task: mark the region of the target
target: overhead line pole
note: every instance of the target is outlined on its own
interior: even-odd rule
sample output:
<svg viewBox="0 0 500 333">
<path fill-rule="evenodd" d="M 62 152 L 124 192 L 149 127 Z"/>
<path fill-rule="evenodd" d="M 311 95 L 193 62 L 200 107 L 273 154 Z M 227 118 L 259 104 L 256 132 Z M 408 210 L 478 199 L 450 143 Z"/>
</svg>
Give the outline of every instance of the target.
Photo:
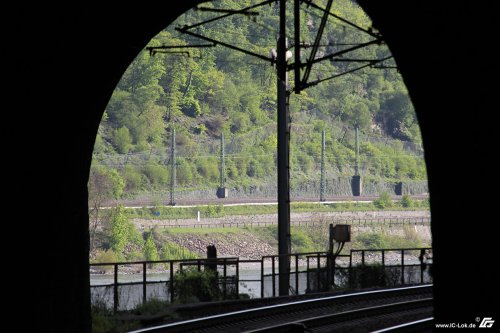
<svg viewBox="0 0 500 333">
<path fill-rule="evenodd" d="M 277 117 L 277 141 L 278 159 L 277 163 L 278 173 L 278 250 L 279 258 L 279 296 L 289 295 L 289 282 L 290 266 L 289 255 L 291 251 L 290 222 L 289 164 L 289 150 L 290 130 L 289 126 L 288 94 L 286 54 L 287 49 L 286 32 L 286 0 L 279 0 L 279 34 L 277 46 L 277 92 L 278 96 L 277 100 L 278 104 Z"/>
<path fill-rule="evenodd" d="M 170 183 L 170 205 L 175 206 L 175 199 L 176 177 L 176 139 L 175 128 L 172 127 L 171 147 L 170 154 L 171 154 L 170 159 L 171 166 Z"/>
<path fill-rule="evenodd" d="M 320 189 L 320 201 L 322 202 L 326 201 L 325 196 L 325 145 L 325 132 L 323 129 L 322 133 L 321 160 L 321 168 Z"/>
<path fill-rule="evenodd" d="M 294 0 L 294 35 L 295 43 L 294 48 L 295 48 L 294 52 L 295 60 L 294 73 L 294 77 L 295 85 L 294 90 L 296 94 L 300 94 L 302 89 L 301 72 L 301 62 L 300 55 L 301 57 L 300 30 L 300 0 Z"/>
<path fill-rule="evenodd" d="M 220 188 L 224 188 L 225 186 L 225 148 L 224 133 L 221 133 L 221 138 L 220 145 L 221 143 L 220 158 Z"/>
</svg>

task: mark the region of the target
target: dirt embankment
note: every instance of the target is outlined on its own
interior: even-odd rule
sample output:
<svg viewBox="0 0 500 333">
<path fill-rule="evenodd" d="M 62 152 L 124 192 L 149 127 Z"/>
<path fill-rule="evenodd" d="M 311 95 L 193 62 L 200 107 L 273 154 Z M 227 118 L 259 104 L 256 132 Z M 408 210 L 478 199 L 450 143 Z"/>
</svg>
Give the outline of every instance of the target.
<svg viewBox="0 0 500 333">
<path fill-rule="evenodd" d="M 217 253 L 219 257 L 238 257 L 241 259 L 261 259 L 262 256 L 276 254 L 277 250 L 276 246 L 272 246 L 269 242 L 261 239 L 252 233 L 246 232 L 226 232 L 228 233 L 184 234 L 170 234 L 166 236 L 168 240 L 199 254 L 203 257 L 206 255 L 207 245 L 215 245 L 217 249 Z"/>
</svg>

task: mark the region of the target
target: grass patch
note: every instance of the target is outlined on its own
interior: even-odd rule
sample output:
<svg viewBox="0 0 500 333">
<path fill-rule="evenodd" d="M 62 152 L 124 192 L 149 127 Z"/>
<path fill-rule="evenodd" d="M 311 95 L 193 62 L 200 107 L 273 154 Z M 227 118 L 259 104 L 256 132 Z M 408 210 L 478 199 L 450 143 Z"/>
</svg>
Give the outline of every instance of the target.
<svg viewBox="0 0 500 333">
<path fill-rule="evenodd" d="M 367 232 L 354 235 L 352 248 L 363 249 L 384 249 L 407 248 L 414 248 L 430 246 L 424 242 L 418 234 L 411 226 L 408 226 L 403 228 L 404 235 L 390 235 L 384 232 Z"/>
<path fill-rule="evenodd" d="M 150 208 L 145 207 L 141 208 L 126 208 L 126 213 L 129 218 L 157 219 L 161 220 L 180 219 L 193 219 L 198 217 L 198 211 L 201 218 L 212 218 L 237 215 L 277 214 L 277 205 L 247 205 L 235 206 L 207 205 L 209 206 L 187 207 L 178 206 L 180 207 L 162 206 Z M 348 201 L 340 203 L 331 203 L 327 204 L 321 203 L 291 203 L 291 212 L 306 212 L 365 211 L 382 210 L 429 210 L 429 200 L 412 200 L 405 196 L 402 200 L 397 200 L 388 205 L 380 205 L 380 198 L 372 202 L 360 202 Z"/>
</svg>

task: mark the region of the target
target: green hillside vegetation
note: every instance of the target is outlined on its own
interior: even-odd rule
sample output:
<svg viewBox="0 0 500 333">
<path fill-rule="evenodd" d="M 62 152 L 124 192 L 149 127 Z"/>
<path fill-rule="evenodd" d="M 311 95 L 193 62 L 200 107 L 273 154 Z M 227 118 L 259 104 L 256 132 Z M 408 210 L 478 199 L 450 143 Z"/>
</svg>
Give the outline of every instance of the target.
<svg viewBox="0 0 500 333">
<path fill-rule="evenodd" d="M 220 135 L 224 133 L 226 140 L 226 187 L 247 189 L 253 186 L 276 186 L 276 70 L 269 64 L 239 52 L 219 47 L 188 49 L 189 54 L 158 54 L 151 56 L 146 50 L 140 53 L 124 74 L 114 92 L 105 111 L 95 144 L 89 189 L 94 204 L 109 199 L 131 198 L 138 194 L 151 193 L 167 189 L 170 183 L 169 151 L 172 129 L 176 128 L 177 186 L 179 191 L 210 188 L 215 189 L 219 182 L 218 157 Z M 402 80 L 395 69 L 367 69 L 362 72 L 327 81 L 290 97 L 290 112 L 292 120 L 291 145 L 291 186 L 296 187 L 312 181 L 318 181 L 321 155 L 321 131 L 326 130 L 326 172 L 329 179 L 352 176 L 354 171 L 354 126 L 359 126 L 361 133 L 361 173 L 365 180 L 410 181 L 426 179 L 419 129 L 413 108 Z M 274 5 L 261 7 L 255 22 L 240 14 L 202 26 L 199 33 L 266 55 L 276 45 L 277 11 Z M 198 22 L 215 14 L 192 10 L 188 12 L 150 41 L 149 46 L 199 44 L 203 42 L 175 31 L 175 27 Z M 342 49 L 341 43 L 357 43 L 366 41 L 366 37 L 352 28 L 329 22 L 326 28 L 320 52 L 326 54 Z M 351 0 L 335 1 L 334 12 L 364 27 L 371 26 L 368 17 Z M 313 42 L 321 18 L 313 9 L 307 9 L 302 16 L 302 39 Z M 344 71 L 352 65 L 342 62 L 322 62 L 310 75 L 316 79 Z M 358 50 L 352 57 L 365 58 L 382 57 L 390 53 L 383 45 Z M 223 0 L 203 5 L 238 9 L 257 1 Z M 291 20 L 287 29 L 291 35 L 293 28 Z M 289 81 L 293 85 L 293 72 Z"/>
</svg>

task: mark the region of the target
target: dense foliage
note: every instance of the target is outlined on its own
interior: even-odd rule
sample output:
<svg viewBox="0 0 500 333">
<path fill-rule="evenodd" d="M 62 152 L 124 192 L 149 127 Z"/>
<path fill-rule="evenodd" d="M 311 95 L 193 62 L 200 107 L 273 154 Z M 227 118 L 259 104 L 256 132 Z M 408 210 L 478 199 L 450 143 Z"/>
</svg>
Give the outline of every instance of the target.
<svg viewBox="0 0 500 333">
<path fill-rule="evenodd" d="M 147 51 L 140 53 L 124 74 L 108 104 L 96 139 L 90 185 L 94 184 L 93 177 L 107 178 L 106 187 L 102 189 L 108 197 L 118 198 L 167 188 L 170 182 L 169 153 L 172 128 L 176 128 L 177 184 L 180 189 L 199 188 L 214 188 L 219 182 L 218 160 L 219 138 L 222 132 L 226 138 L 226 177 L 228 186 L 245 188 L 251 185 L 275 184 L 276 166 L 276 70 L 267 63 L 239 52 L 219 47 L 185 49 L 189 54 L 174 53 L 150 55 Z M 395 69 L 367 69 L 355 74 L 342 76 L 322 83 L 290 97 L 290 109 L 292 121 L 291 144 L 291 186 L 319 179 L 321 152 L 321 131 L 326 130 L 326 177 L 333 178 L 353 175 L 354 151 L 353 127 L 358 126 L 361 131 L 361 173 L 366 178 L 395 180 L 426 179 L 425 166 L 421 154 L 419 129 L 412 106 L 401 78 Z M 259 14 L 254 21 L 242 15 L 236 15 L 201 26 L 198 33 L 265 55 L 275 46 L 278 20 L 276 6 L 272 5 L 259 8 Z M 198 22 L 215 15 L 192 9 L 150 41 L 149 46 L 199 44 L 204 42 L 175 31 L 175 27 Z M 340 44 L 366 42 L 367 36 L 337 21 L 331 21 L 327 24 L 319 53 L 323 55 L 346 48 Z M 358 6 L 349 0 L 335 1 L 334 12 L 364 27 L 370 27 L 370 21 Z M 311 8 L 303 11 L 301 35 L 304 41 L 313 41 L 320 22 L 319 12 Z M 351 63 L 326 61 L 314 66 L 310 79 L 324 78 L 351 68 Z M 390 54 L 386 47 L 377 45 L 353 52 L 351 58 L 373 58 Z M 258 2 L 253 0 L 223 0 L 203 5 L 237 9 Z M 117 238 L 111 246 L 118 249 L 124 245 Z M 293 24 L 291 19 L 287 28 L 291 35 Z M 289 82 L 293 85 L 293 72 Z M 310 49 L 304 49 L 306 56 Z"/>
</svg>

